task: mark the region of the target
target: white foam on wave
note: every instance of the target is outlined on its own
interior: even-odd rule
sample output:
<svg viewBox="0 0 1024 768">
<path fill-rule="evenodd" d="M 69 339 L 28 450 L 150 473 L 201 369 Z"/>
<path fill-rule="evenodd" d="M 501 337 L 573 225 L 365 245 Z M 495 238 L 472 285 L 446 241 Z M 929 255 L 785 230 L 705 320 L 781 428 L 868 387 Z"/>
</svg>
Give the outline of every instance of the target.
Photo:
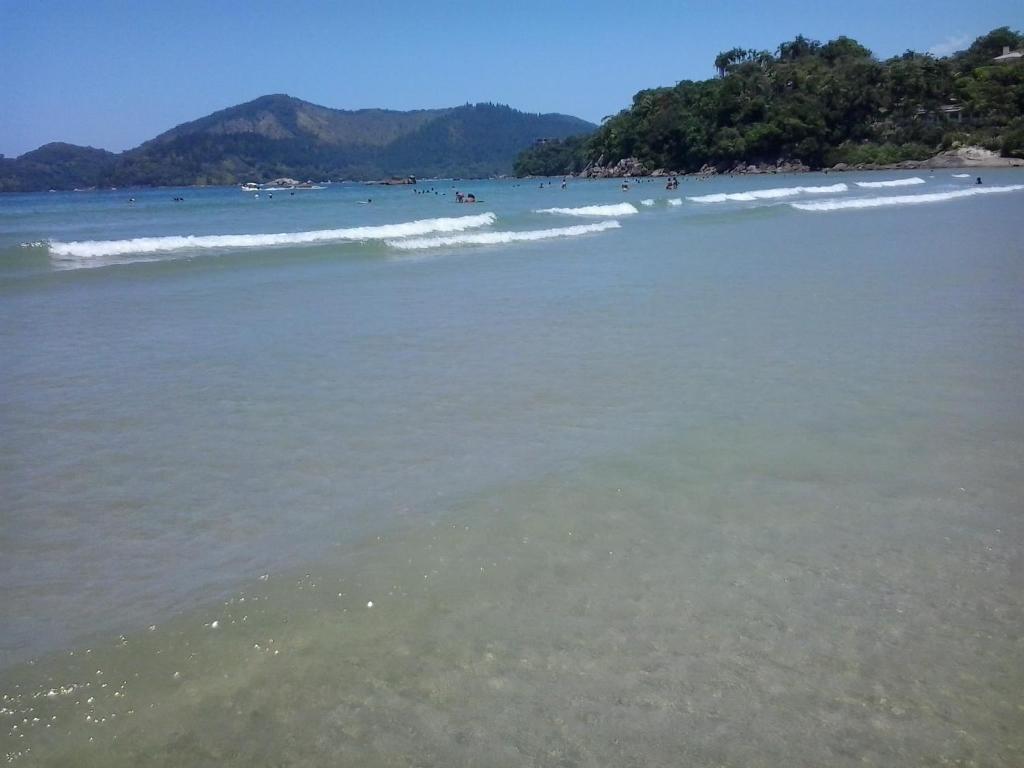
<svg viewBox="0 0 1024 768">
<path fill-rule="evenodd" d="M 644 206 L 653 206 L 655 202 L 653 199 L 645 199 L 640 201 L 640 204 Z"/>
<path fill-rule="evenodd" d="M 925 180 L 918 177 L 910 177 L 912 178 L 897 179 L 878 181 L 856 182 L 856 186 L 864 188 L 882 188 L 908 186 L 917 185 L 926 183 Z"/>
<path fill-rule="evenodd" d="M 459 217 L 426 219 L 394 224 L 286 233 L 147 237 L 122 240 L 95 241 L 49 242 L 50 253 L 57 257 L 89 258 L 136 254 L 147 254 L 171 252 L 181 250 L 227 248 L 246 248 L 348 241 L 381 240 L 424 235 L 436 232 L 457 232 L 492 225 L 498 217 L 493 213 L 488 213 Z"/>
<path fill-rule="evenodd" d="M 959 173 L 955 174 L 951 174 L 953 178 L 971 178 L 971 174 L 965 173 Z"/>
<path fill-rule="evenodd" d="M 574 208 L 551 208 L 536 210 L 535 213 L 557 214 L 575 216 L 614 216 L 629 215 L 638 213 L 638 209 L 630 203 L 624 202 L 619 204 L 599 205 L 593 205 Z"/>
<path fill-rule="evenodd" d="M 673 198 L 667 200 L 668 205 L 673 206 L 680 206 L 683 202 L 681 198 Z"/>
<path fill-rule="evenodd" d="M 735 193 L 718 193 L 699 196 L 687 197 L 691 201 L 701 203 L 717 203 L 730 201 L 737 202 L 751 202 L 759 200 L 769 200 L 790 197 L 805 194 L 832 194 L 848 191 L 846 183 L 838 183 L 833 185 L 812 187 L 808 186 L 801 186 L 753 190 Z"/>
<path fill-rule="evenodd" d="M 620 224 L 615 220 L 540 230 L 491 232 L 472 233 L 461 235 L 398 239 L 386 241 L 388 246 L 403 250 L 415 250 L 462 245 L 490 245 L 578 236 L 619 228 Z"/>
<path fill-rule="evenodd" d="M 913 195 L 901 195 L 852 199 L 837 199 L 809 202 L 793 202 L 789 204 L 794 208 L 806 211 L 827 211 L 876 208 L 881 207 L 933 203 L 985 194 L 1007 193 L 1024 189 L 1024 184 L 993 187 L 978 187 L 970 189 Z"/>
</svg>

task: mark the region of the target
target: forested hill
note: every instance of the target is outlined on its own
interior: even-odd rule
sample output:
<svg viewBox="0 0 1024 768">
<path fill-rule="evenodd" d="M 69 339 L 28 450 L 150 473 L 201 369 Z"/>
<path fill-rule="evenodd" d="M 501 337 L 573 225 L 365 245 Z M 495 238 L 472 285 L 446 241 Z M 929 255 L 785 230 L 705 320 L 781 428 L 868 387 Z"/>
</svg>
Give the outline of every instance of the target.
<svg viewBox="0 0 1024 768">
<path fill-rule="evenodd" d="M 377 109 L 351 111 L 330 109 L 284 95 L 270 95 L 220 111 L 172 129 L 134 149 L 118 154 L 67 144 L 50 144 L 14 159 L 0 159 L 0 191 L 30 191 L 100 186 L 227 184 L 287 177 L 299 179 L 373 179 L 389 176 L 485 176 L 511 172 L 515 155 L 539 139 L 558 139 L 596 129 L 591 123 L 563 114 L 527 114 L 502 105 L 480 104 L 441 109 L 403 112 Z"/>
<path fill-rule="evenodd" d="M 1024 61 L 1012 54 L 1024 47 L 1023 35 L 1003 27 L 977 39 L 967 50 L 942 58 L 910 51 L 882 62 L 857 41 L 843 37 L 823 44 L 800 36 L 779 46 L 775 52 L 735 49 L 720 54 L 714 63 L 718 76 L 704 81 L 683 81 L 674 86 L 640 91 L 629 108 L 606 120 L 595 134 L 527 149 L 516 161 L 517 174 L 552 175 L 579 171 L 591 163 L 610 165 L 623 158 L 637 158 L 649 169 L 696 171 L 709 164 L 723 171 L 740 165 L 799 161 L 812 167 L 829 167 L 839 163 L 887 163 L 926 158 L 959 145 L 978 144 L 1007 156 L 1024 157 Z"/>
</svg>

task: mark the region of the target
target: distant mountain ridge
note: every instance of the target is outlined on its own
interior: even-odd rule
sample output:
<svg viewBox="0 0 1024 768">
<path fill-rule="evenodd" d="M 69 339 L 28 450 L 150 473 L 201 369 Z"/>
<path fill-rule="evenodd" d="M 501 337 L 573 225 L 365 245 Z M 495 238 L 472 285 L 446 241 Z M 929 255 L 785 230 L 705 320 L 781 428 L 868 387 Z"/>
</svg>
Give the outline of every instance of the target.
<svg viewBox="0 0 1024 768">
<path fill-rule="evenodd" d="M 356 144 L 382 146 L 414 130 L 425 123 L 452 112 L 454 108 L 406 111 L 378 109 L 343 110 L 325 107 L 282 94 L 273 94 L 215 112 L 199 119 L 179 125 L 143 144 L 145 146 L 171 142 L 185 136 L 202 133 L 220 135 L 253 134 L 276 140 L 310 137 L 333 145 Z"/>
<path fill-rule="evenodd" d="M 0 191 L 33 191 L 101 186 L 162 185 L 219 185 L 278 178 L 367 180 L 389 176 L 485 176 L 510 173 L 516 155 L 539 139 L 558 139 L 595 130 L 595 125 L 568 115 L 524 113 L 504 105 L 480 104 L 430 110 L 398 111 L 381 109 L 337 110 L 281 94 L 273 94 L 218 111 L 171 129 L 121 154 L 63 143 L 51 143 L 13 159 L 0 159 Z"/>
</svg>

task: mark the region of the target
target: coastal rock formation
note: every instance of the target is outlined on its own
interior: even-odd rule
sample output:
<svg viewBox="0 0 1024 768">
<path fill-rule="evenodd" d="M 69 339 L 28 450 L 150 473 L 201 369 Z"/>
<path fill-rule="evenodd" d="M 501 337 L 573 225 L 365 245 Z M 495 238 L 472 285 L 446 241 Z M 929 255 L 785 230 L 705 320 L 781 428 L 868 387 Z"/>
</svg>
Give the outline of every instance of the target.
<svg viewBox="0 0 1024 768">
<path fill-rule="evenodd" d="M 578 175 L 583 178 L 613 178 L 642 177 L 651 175 L 641 161 L 634 157 L 620 159 L 615 165 L 604 166 L 599 163 L 585 169 Z"/>
<path fill-rule="evenodd" d="M 999 153 L 977 146 L 967 146 L 943 152 L 923 162 L 920 167 L 939 168 L 980 167 L 1024 167 L 1024 159 L 1000 156 Z"/>
<path fill-rule="evenodd" d="M 976 146 L 968 146 L 945 151 L 925 160 L 910 160 L 887 164 L 863 163 L 852 165 L 838 163 L 829 170 L 834 172 L 872 170 L 907 170 L 932 169 L 1024 167 L 1024 159 L 1020 158 L 1000 156 L 997 152 Z"/>
<path fill-rule="evenodd" d="M 811 168 L 800 160 L 786 160 L 781 158 L 774 163 L 763 163 L 752 164 L 738 163 L 727 172 L 733 175 L 739 174 L 748 175 L 809 172 Z"/>
<path fill-rule="evenodd" d="M 609 165 L 595 164 L 584 169 L 576 176 L 593 179 L 642 177 L 689 176 L 707 178 L 721 174 L 736 175 L 757 175 L 807 173 L 817 170 L 799 159 L 780 158 L 773 162 L 746 163 L 741 161 L 732 166 L 717 166 L 707 162 L 698 170 L 690 173 L 659 168 L 649 171 L 639 159 L 630 157 Z M 1003 157 L 996 152 L 976 146 L 968 146 L 944 152 L 926 160 L 910 160 L 887 164 L 873 163 L 848 164 L 840 162 L 825 170 L 835 172 L 881 170 L 914 170 L 918 169 L 1024 167 L 1024 159 Z"/>
</svg>

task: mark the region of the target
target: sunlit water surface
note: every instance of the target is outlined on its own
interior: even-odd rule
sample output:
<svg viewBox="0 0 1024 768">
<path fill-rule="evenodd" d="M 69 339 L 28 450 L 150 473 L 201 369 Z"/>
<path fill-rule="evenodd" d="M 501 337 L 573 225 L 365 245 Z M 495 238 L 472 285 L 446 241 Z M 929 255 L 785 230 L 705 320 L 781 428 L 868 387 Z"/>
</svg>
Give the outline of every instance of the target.
<svg viewBox="0 0 1024 768">
<path fill-rule="evenodd" d="M 622 192 L 618 182 L 424 182 L 414 189 L 350 185 L 256 198 L 234 190 L 135 190 L 0 197 L 0 751 L 12 765 L 706 766 L 1024 765 L 1024 525 L 1024 174 L 986 171 L 983 187 L 945 172 L 685 180 L 676 192 L 650 181 Z M 476 206 L 454 205 L 455 188 L 481 198 Z"/>
</svg>

